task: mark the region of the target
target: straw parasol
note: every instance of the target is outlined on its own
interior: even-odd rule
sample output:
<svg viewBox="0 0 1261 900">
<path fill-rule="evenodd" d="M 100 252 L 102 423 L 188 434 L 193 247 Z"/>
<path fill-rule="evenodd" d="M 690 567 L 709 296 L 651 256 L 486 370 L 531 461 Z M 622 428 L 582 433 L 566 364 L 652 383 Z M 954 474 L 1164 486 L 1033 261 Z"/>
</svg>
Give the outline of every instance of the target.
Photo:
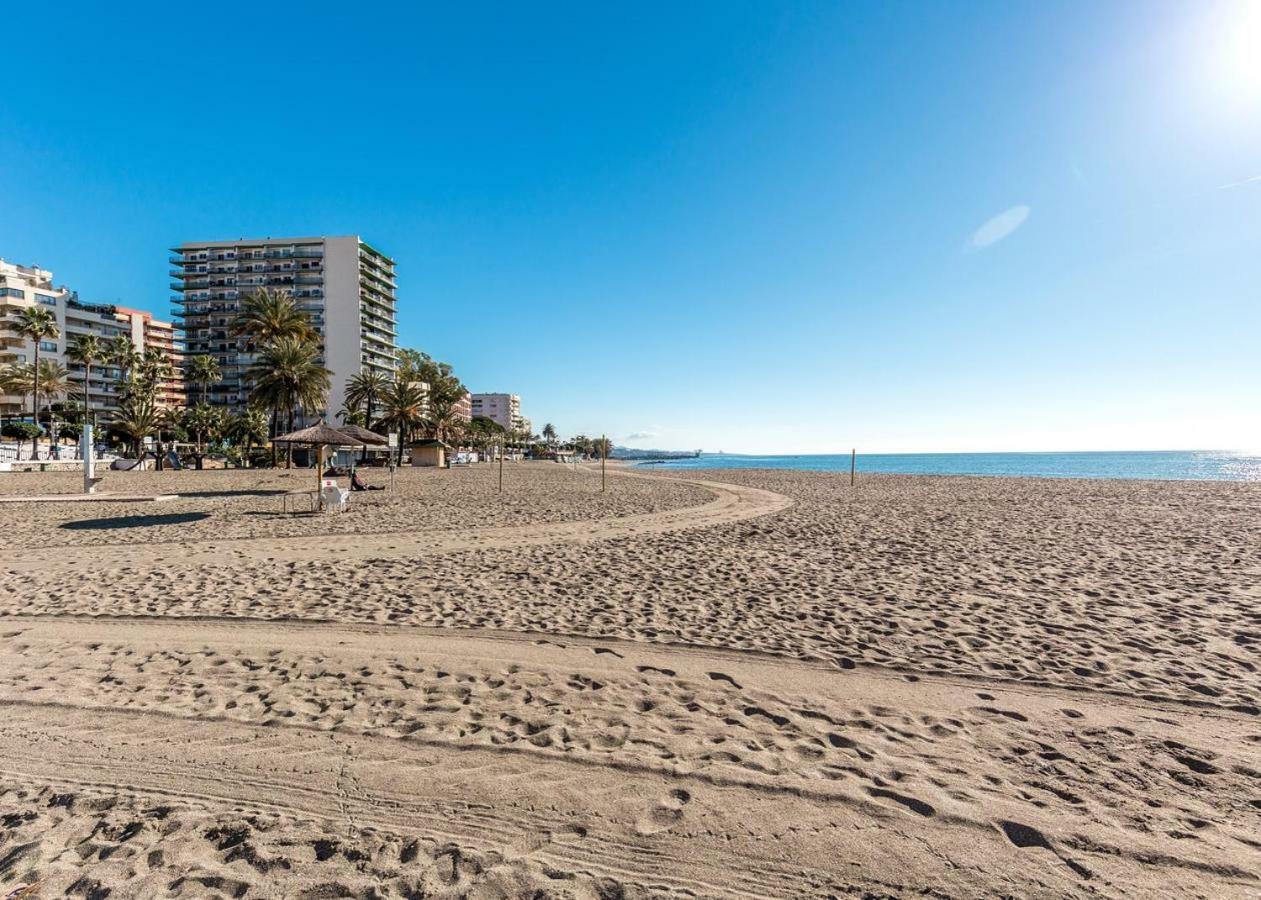
<svg viewBox="0 0 1261 900">
<path fill-rule="evenodd" d="M 345 424 L 338 429 L 350 437 L 356 438 L 363 449 L 360 462 L 366 461 L 367 447 L 372 446 L 383 446 L 388 445 L 388 438 L 363 427 L 353 424 Z"/>
<path fill-rule="evenodd" d="M 356 439 L 356 444 L 367 446 L 383 446 L 388 444 L 388 438 L 357 425 L 349 424 L 341 426 L 338 430 L 349 437 Z"/>
<path fill-rule="evenodd" d="M 357 438 L 332 427 L 321 419 L 314 425 L 273 439 L 274 443 L 302 444 L 318 448 L 317 470 L 317 486 L 322 486 L 324 450 L 325 446 L 360 446 L 362 442 Z M 322 491 L 317 488 L 317 494 L 320 498 L 321 508 L 323 503 Z"/>
</svg>

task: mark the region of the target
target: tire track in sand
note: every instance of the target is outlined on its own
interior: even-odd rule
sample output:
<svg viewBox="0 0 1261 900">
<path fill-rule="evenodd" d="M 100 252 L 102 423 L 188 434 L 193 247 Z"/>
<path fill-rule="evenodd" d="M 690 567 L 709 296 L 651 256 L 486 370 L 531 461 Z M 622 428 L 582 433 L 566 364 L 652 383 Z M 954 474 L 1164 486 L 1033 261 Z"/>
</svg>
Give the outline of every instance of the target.
<svg viewBox="0 0 1261 900">
<path fill-rule="evenodd" d="M 1148 813 L 1145 793 L 1113 794 L 1099 788 L 1110 776 L 1061 785 L 1083 796 L 1030 804 L 1034 780 L 1018 762 L 998 760 L 1021 746 L 1093 767 L 1124 753 L 1130 771 L 1192 764 L 1226 778 L 1234 759 L 1200 760 L 1186 736 L 1239 753 L 1239 768 L 1255 772 L 1261 753 L 1247 749 L 1250 721 L 1099 697 L 1066 697 L 1059 693 L 904 678 L 740 655 L 606 641 L 265 622 L 51 619 L 14 620 L 0 668 L 0 771 L 8 780 L 141 795 L 318 819 L 342 835 L 352 827 L 424 834 L 486 851 L 511 845 L 528 835 L 582 835 L 533 850 L 557 870 L 590 872 L 712 896 L 805 896 L 847 885 L 896 885 L 905 870 L 937 872 L 953 894 L 1001 893 L 1013 871 L 1036 876 L 1051 894 L 1067 895 L 1154 868 L 1181 888 L 1213 886 L 1220 897 L 1257 883 L 1252 852 L 1233 837 L 1247 828 L 1227 810 L 1194 809 L 1215 824 L 1194 843 L 1117 824 Z M 1090 734 L 1118 734 L 1091 759 L 1085 746 L 1065 744 L 1064 723 Z M 1192 784 L 1177 802 L 1191 810 L 1199 791 Z M 1176 751 L 1134 750 L 1174 744 Z"/>
<path fill-rule="evenodd" d="M 466 551 L 520 548 L 557 543 L 580 544 L 711 527 L 772 514 L 790 506 L 793 501 L 784 495 L 753 487 L 690 479 L 686 482 L 715 495 L 707 504 L 609 519 L 456 530 L 427 529 L 421 531 L 238 539 L 220 541 L 91 545 L 25 550 L 4 561 L 3 568 L 11 573 L 84 571 L 127 568 L 212 566 L 257 562 L 291 562 L 413 558 Z M 615 477 L 654 478 L 640 473 L 618 472 Z"/>
</svg>

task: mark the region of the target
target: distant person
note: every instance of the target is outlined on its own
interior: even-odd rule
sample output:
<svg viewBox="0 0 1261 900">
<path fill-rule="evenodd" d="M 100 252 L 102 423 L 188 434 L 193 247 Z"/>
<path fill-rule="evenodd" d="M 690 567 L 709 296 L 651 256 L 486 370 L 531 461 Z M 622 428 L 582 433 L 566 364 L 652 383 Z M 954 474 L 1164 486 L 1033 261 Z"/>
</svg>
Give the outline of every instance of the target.
<svg viewBox="0 0 1261 900">
<path fill-rule="evenodd" d="M 360 478 L 358 472 L 354 471 L 351 476 L 351 488 L 352 492 L 372 491 L 380 491 L 385 489 L 381 486 L 369 486 Z"/>
</svg>

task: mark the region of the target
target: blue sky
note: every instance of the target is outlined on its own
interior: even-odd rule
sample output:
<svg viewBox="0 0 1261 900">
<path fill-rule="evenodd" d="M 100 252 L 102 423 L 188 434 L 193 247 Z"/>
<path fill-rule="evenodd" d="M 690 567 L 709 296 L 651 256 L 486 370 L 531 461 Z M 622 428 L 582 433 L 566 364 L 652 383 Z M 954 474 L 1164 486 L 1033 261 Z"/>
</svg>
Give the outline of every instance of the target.
<svg viewBox="0 0 1261 900">
<path fill-rule="evenodd" d="M 0 88 L 0 257 L 47 267 L 85 298 L 169 312 L 167 248 L 178 241 L 273 235 L 358 234 L 399 260 L 401 341 L 452 362 L 473 390 L 515 390 L 535 424 L 600 434 L 631 445 L 769 452 L 1261 448 L 1261 178 L 1261 106 L 1261 6 L 1255 2 L 806 3 L 438 5 L 265 4 L 224 14 L 167 4 L 8 6 L 5 31 L 32 36 L 12 44 Z"/>
</svg>

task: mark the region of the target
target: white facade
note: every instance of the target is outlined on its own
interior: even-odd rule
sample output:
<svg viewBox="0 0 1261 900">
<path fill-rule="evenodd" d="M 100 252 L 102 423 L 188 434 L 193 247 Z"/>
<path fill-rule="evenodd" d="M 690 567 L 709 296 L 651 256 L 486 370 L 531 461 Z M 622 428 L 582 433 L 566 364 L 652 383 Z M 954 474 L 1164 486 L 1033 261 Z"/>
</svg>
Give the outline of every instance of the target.
<svg viewBox="0 0 1261 900">
<path fill-rule="evenodd" d="M 275 238 L 182 244 L 172 250 L 174 302 L 183 321 L 186 357 L 204 354 L 217 358 L 224 379 L 209 389 L 209 402 L 239 411 L 248 404 L 249 370 L 256 358 L 230 330 L 244 298 L 262 286 L 291 292 L 320 336 L 323 364 L 332 371 L 330 394 L 325 409 L 307 411 L 309 418 L 323 417 L 333 421 L 344 404 L 347 381 L 366 367 L 390 373 L 396 369 L 396 288 L 393 262 L 356 236 L 343 237 Z"/>
<path fill-rule="evenodd" d="M 492 420 L 507 430 L 521 431 L 529 429 L 529 421 L 521 416 L 521 403 L 519 395 L 503 393 L 475 393 L 470 396 L 472 417 L 484 417 Z"/>
<path fill-rule="evenodd" d="M 15 265 L 0 260 L 0 365 L 34 363 L 34 343 L 16 333 L 17 319 L 24 309 L 39 305 L 53 313 L 58 334 L 40 343 L 40 360 L 51 360 L 65 367 L 76 390 L 82 390 L 83 366 L 67 359 L 67 351 L 80 335 L 95 335 L 104 343 L 123 336 L 129 337 L 139 352 L 151 347 L 167 351 L 175 363 L 178 359 L 169 323 L 157 322 L 147 313 L 107 304 L 80 303 L 76 293 L 63 286 L 54 287 L 52 272 L 43 269 Z M 108 411 L 117 407 L 117 369 L 99 361 L 93 364 L 90 383 L 90 398 L 94 410 Z M 0 395 L 0 410 L 9 415 L 24 409 L 29 414 L 29 395 Z M 174 381 L 163 385 L 160 399 L 175 398 L 180 386 Z"/>
</svg>

